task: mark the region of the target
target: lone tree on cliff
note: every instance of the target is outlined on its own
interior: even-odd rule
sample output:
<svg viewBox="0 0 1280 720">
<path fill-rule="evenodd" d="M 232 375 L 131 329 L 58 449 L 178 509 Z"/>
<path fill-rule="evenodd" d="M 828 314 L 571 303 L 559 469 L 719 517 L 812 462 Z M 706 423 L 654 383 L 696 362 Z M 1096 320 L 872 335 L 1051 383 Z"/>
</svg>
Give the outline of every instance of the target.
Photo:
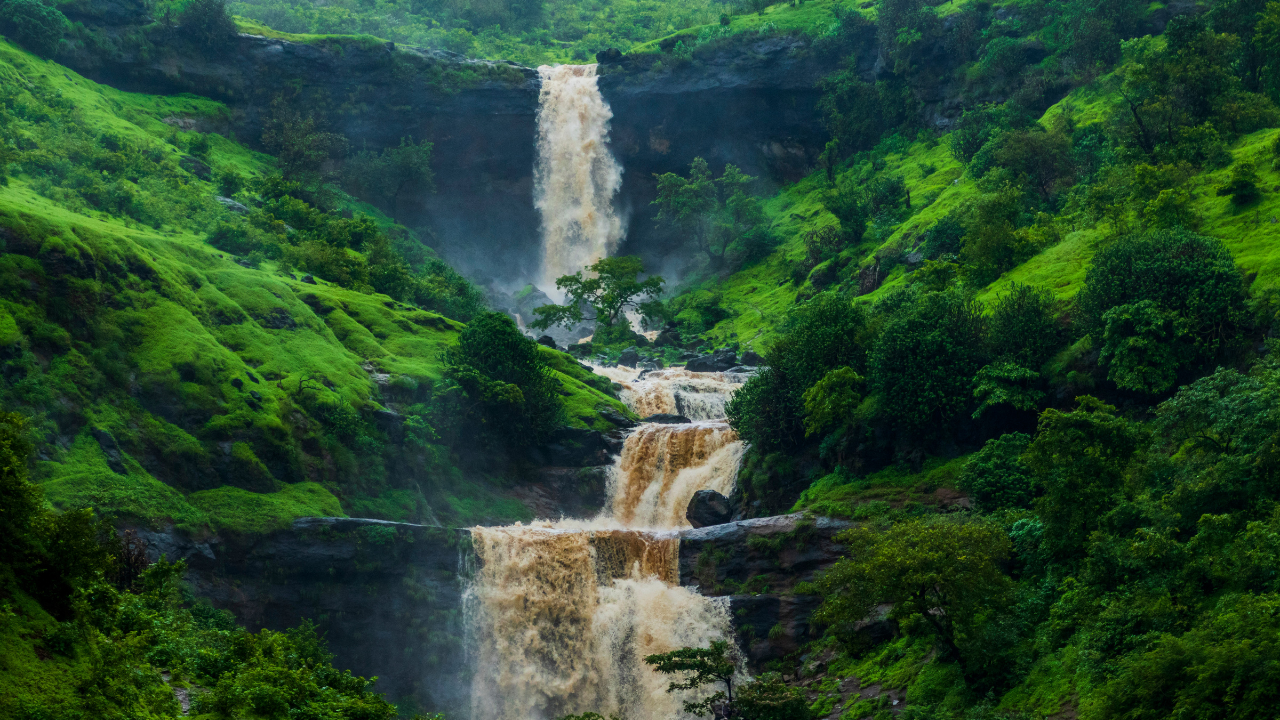
<svg viewBox="0 0 1280 720">
<path fill-rule="evenodd" d="M 661 276 L 651 276 L 643 280 L 638 279 L 643 269 L 642 261 L 633 255 L 601 259 L 579 272 L 558 278 L 555 285 L 565 293 L 570 302 L 564 305 L 544 305 L 533 310 L 538 319 L 531 323 L 532 327 L 544 330 L 556 324 L 571 327 L 584 320 L 584 306 L 591 306 L 596 312 L 595 342 L 606 343 L 630 339 L 631 328 L 625 314 L 627 310 L 637 310 L 645 317 L 661 317 L 664 305 L 657 298 L 665 282 Z"/>
</svg>

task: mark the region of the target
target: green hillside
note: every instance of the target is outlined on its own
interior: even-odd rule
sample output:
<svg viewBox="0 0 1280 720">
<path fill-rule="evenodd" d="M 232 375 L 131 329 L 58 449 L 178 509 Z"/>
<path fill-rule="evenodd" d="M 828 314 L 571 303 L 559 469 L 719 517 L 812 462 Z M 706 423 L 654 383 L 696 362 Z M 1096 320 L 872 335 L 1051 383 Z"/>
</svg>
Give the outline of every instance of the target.
<svg viewBox="0 0 1280 720">
<path fill-rule="evenodd" d="M 34 474 L 55 507 L 90 507 L 124 521 L 176 525 L 191 530 L 267 531 L 300 516 L 349 514 L 464 524 L 482 518 L 523 518 L 524 506 L 495 495 L 498 485 L 462 479 L 446 447 L 425 443 L 421 450 L 429 460 L 406 471 L 401 446 L 371 415 L 390 401 L 413 410 L 443 381 L 445 352 L 465 324 L 361 287 L 346 287 L 287 268 L 285 256 L 268 259 L 261 251 L 238 257 L 207 243 L 208 231 L 244 221 L 214 200 L 220 176 L 203 179 L 185 169 L 203 166 L 253 179 L 273 172 L 274 160 L 219 135 L 177 129 L 187 121 L 215 121 L 228 111 L 218 103 L 193 97 L 161 97 L 118 92 L 4 43 L 0 48 L 0 70 L 7 82 L 5 129 L 23 150 L 11 156 L 10 176 L 0 194 L 4 294 L 0 306 L 6 407 L 30 413 L 39 455 Z M 583 382 L 591 377 L 566 356 L 553 372 L 569 405 L 571 426 L 600 425 L 594 408 L 602 402 L 626 412 L 619 402 Z M 392 222 L 372 207 L 342 195 L 333 212 L 354 209 L 393 229 Z M 80 166 L 61 165 L 57 157 L 82 158 Z M 237 197 L 253 203 L 250 190 Z"/>
</svg>

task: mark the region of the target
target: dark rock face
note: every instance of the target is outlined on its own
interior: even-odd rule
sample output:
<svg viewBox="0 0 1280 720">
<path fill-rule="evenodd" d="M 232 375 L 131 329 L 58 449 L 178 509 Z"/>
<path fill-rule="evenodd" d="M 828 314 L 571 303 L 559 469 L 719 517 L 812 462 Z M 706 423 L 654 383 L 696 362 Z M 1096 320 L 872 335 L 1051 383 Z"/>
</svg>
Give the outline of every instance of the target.
<svg viewBox="0 0 1280 720">
<path fill-rule="evenodd" d="M 740 362 L 742 366 L 755 367 L 762 365 L 764 361 L 762 357 L 754 351 L 748 350 L 741 355 Z"/>
<path fill-rule="evenodd" d="M 535 451 L 535 457 L 539 465 L 557 467 L 583 467 L 610 464 L 610 444 L 601 432 L 579 428 L 563 427 L 556 434 L 552 441 Z"/>
<path fill-rule="evenodd" d="M 697 491 L 691 499 L 686 511 L 686 518 L 694 528 L 701 528 L 725 523 L 729 521 L 732 515 L 732 509 L 729 499 L 716 491 L 704 489 Z"/>
<path fill-rule="evenodd" d="M 537 339 L 537 343 L 552 349 L 557 349 L 557 345 L 555 339 L 549 335 L 542 335 Z"/>
<path fill-rule="evenodd" d="M 462 584 L 458 576 L 459 550 L 470 541 L 465 531 L 364 519 L 303 518 L 289 528 L 251 539 L 223 538 L 196 540 L 172 529 L 167 531 L 137 530 L 153 560 L 162 554 L 189 562 L 188 578 L 196 594 L 231 612 L 250 629 L 285 629 L 311 618 L 326 636 L 337 667 L 365 676 L 379 676 L 375 690 L 385 693 L 392 702 L 411 701 L 424 710 L 446 712 L 451 717 L 466 717 L 469 706 L 469 680 L 464 666 L 460 614 Z"/>
<path fill-rule="evenodd" d="M 468 60 L 455 54 L 400 45 L 347 41 L 299 43 L 245 34 L 217 56 L 172 48 L 147 58 L 124 50 L 109 54 L 72 46 L 56 59 L 98 81 L 128 90 L 161 94 L 194 93 L 225 101 L 233 113 L 217 127 L 202 119 L 173 118 L 202 131 L 231 132 L 244 141 L 257 142 L 273 98 L 284 94 L 351 139 L 353 146 L 377 150 L 409 137 L 433 142 L 433 169 L 441 182 L 437 193 L 408 193 L 391 212 L 404 225 L 431 227 L 439 251 L 450 264 L 477 279 L 522 280 L 541 258 L 539 220 L 532 198 L 540 81 L 535 70 L 506 63 Z M 632 218 L 624 254 L 640 253 L 656 267 L 669 250 L 655 235 L 649 205 L 657 192 L 653 173 L 685 172 L 694 156 L 704 156 L 717 172 L 728 162 L 768 181 L 797 179 L 807 173 L 827 140 L 816 108 L 816 80 L 837 68 L 835 59 L 819 58 L 802 38 L 778 37 L 734 44 L 704 59 L 651 73 L 648 61 L 604 50 L 599 85 L 613 112 L 610 147 L 624 168 L 624 183 L 616 204 Z M 444 88 L 441 76 L 470 75 L 474 80 Z M 107 0 L 121 6 L 141 6 L 140 0 Z M 126 20 L 128 11 L 110 15 Z"/>
<path fill-rule="evenodd" d="M 810 518 L 797 514 L 744 520 L 682 531 L 680 535 L 679 564 L 681 585 L 696 586 L 703 595 L 731 597 L 735 627 L 751 662 L 757 669 L 769 660 L 783 657 L 811 639 L 809 619 L 821 599 L 791 594 L 790 590 L 799 582 L 811 580 L 817 572 L 838 560 L 844 548 L 834 541 L 835 534 L 854 524 L 827 518 Z M 776 625 L 782 625 L 782 633 L 768 632 Z M 747 610 L 741 617 L 737 612 L 738 608 Z"/>
<path fill-rule="evenodd" d="M 736 353 L 732 350 L 722 349 L 713 353 L 690 360 L 686 364 L 686 370 L 693 372 L 722 372 L 727 371 L 737 365 Z"/>
<path fill-rule="evenodd" d="M 117 441 L 111 433 L 104 429 L 95 427 L 91 431 L 106 458 L 109 468 L 114 472 L 121 475 L 126 474 L 126 469 L 123 463 L 121 451 Z"/>
</svg>

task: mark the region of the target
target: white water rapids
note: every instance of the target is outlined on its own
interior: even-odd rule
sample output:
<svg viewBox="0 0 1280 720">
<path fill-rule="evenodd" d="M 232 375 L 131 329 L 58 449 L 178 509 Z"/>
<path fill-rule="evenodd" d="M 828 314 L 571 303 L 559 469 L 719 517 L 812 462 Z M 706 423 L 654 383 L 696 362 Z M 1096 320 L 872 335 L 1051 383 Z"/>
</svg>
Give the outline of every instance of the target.
<svg viewBox="0 0 1280 720">
<path fill-rule="evenodd" d="M 645 656 L 689 646 L 698 647 L 733 636 L 727 603 L 724 598 L 706 598 L 678 584 L 678 529 L 689 527 L 683 513 L 695 490 L 706 488 L 731 493 L 744 445 L 723 420 L 723 405 L 736 387 L 733 377 L 716 373 L 690 373 L 680 369 L 652 371 L 637 379 L 635 371 L 616 368 L 600 371 L 623 385 L 622 398 L 640 415 L 680 411 L 695 422 L 684 424 L 641 423 L 628 437 L 611 474 L 605 507 L 597 517 L 584 520 L 541 521 L 499 528 L 479 527 L 471 530 L 478 567 L 466 591 L 465 606 L 473 651 L 472 720 L 547 720 L 590 711 L 637 720 L 670 720 L 688 717 L 682 710 L 685 695 L 665 692 L 670 678 L 658 675 L 642 661 Z"/>
<path fill-rule="evenodd" d="M 534 174 L 534 201 L 542 219 L 543 252 L 540 288 L 559 300 L 555 282 L 558 277 L 577 272 L 612 253 L 623 236 L 623 224 L 613 207 L 613 198 L 621 187 L 622 169 L 607 146 L 611 110 L 599 92 L 595 65 L 560 65 L 538 67 L 541 83 L 538 115 L 537 161 Z"/>
</svg>

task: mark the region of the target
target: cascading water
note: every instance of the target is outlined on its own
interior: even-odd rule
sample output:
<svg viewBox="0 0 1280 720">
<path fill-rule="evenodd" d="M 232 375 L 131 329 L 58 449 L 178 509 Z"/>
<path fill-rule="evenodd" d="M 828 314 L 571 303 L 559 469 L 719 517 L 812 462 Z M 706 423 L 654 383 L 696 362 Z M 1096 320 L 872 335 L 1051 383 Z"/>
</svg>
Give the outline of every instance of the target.
<svg viewBox="0 0 1280 720">
<path fill-rule="evenodd" d="M 542 217 L 543 251 L 541 286 L 545 292 L 555 294 L 555 278 L 582 270 L 586 266 L 609 255 L 617 246 L 623 235 L 623 224 L 613 208 L 613 198 L 621 186 L 622 168 L 607 147 L 611 111 L 597 88 L 596 65 L 539 66 L 541 82 L 538 117 L 537 163 L 535 167 L 535 204 Z"/>
<path fill-rule="evenodd" d="M 546 720 L 589 711 L 641 720 L 683 719 L 684 695 L 666 693 L 668 679 L 655 673 L 642 661 L 645 656 L 688 646 L 699 647 L 731 636 L 731 622 L 725 600 L 705 597 L 678 585 L 678 529 L 688 526 L 683 513 L 694 492 L 705 487 L 729 494 L 744 447 L 722 418 L 724 405 L 736 385 L 732 375 L 674 370 L 652 371 L 641 376 L 614 367 L 603 371 L 623 385 L 622 397 L 639 415 L 680 411 L 695 422 L 680 424 L 643 423 L 629 435 L 611 476 L 607 505 L 597 518 L 471 530 L 478 566 L 466 593 L 466 611 L 473 649 L 472 720 Z"/>
</svg>

